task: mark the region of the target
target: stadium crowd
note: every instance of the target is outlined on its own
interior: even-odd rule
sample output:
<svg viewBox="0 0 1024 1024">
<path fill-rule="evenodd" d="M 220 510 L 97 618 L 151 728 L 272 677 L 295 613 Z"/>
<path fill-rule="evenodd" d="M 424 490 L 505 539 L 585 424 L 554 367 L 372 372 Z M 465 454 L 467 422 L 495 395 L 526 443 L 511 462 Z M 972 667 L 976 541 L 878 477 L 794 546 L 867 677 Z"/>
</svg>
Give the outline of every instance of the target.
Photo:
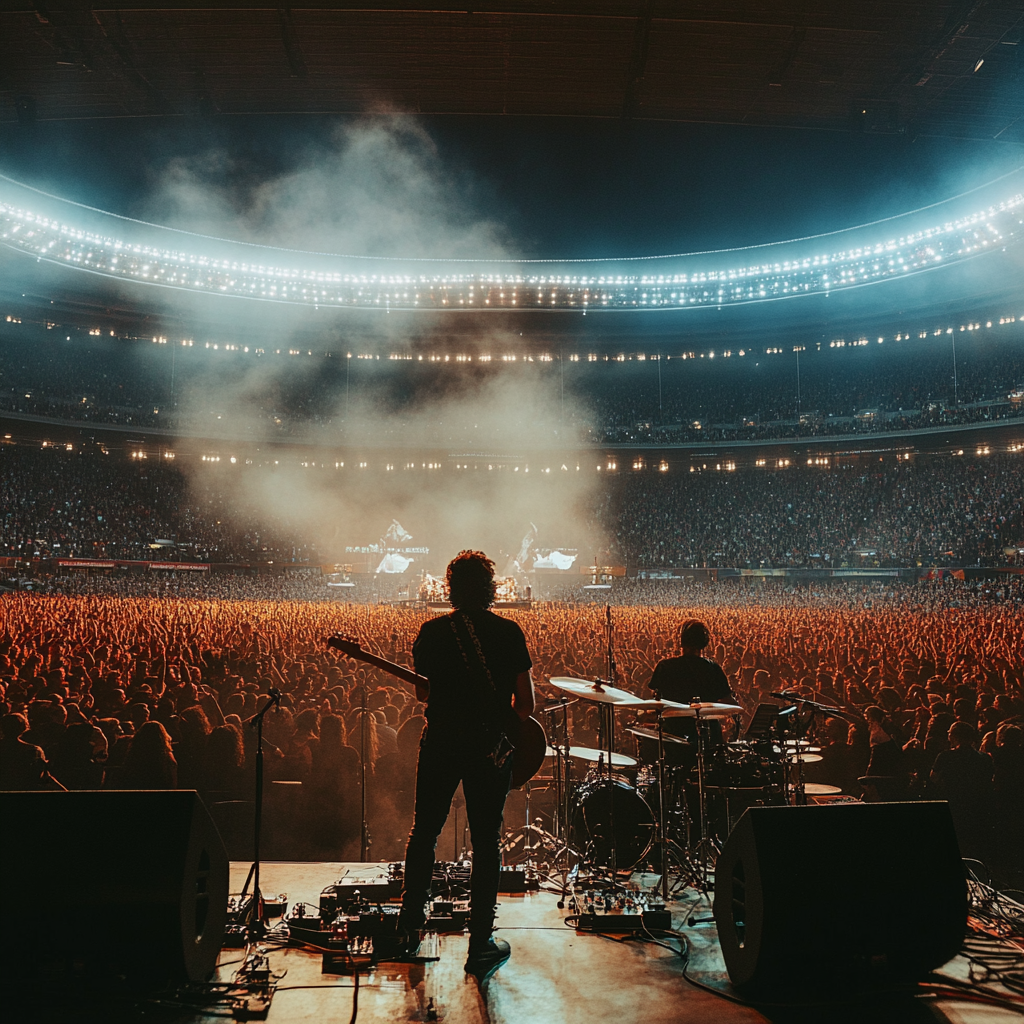
<svg viewBox="0 0 1024 1024">
<path fill-rule="evenodd" d="M 727 566 L 747 568 L 1014 564 L 1024 543 L 1024 453 L 960 457 L 919 455 L 908 461 L 848 459 L 826 467 L 796 465 L 783 470 L 752 467 L 686 472 L 684 464 L 665 474 L 653 467 L 605 475 L 584 513 L 592 530 L 610 538 L 612 564 L 652 568 Z M 218 563 L 332 564 L 346 562 L 343 538 L 325 542 L 295 528 L 254 499 L 241 498 L 229 478 L 212 471 L 187 476 L 178 465 L 155 459 L 134 462 L 122 452 L 76 451 L 0 445 L 0 472 L 6 484 L 0 497 L 0 556 L 56 558 L 78 557 Z M 233 467 L 234 474 L 271 474 L 272 467 Z M 348 482 L 332 476 L 323 486 L 343 492 Z"/>
<path fill-rule="evenodd" d="M 1004 549 L 1024 536 L 1024 462 L 1014 454 L 981 458 L 919 457 L 906 462 L 849 461 L 825 470 L 800 466 L 781 472 L 750 469 L 682 474 L 637 474 L 628 478 L 621 490 L 606 490 L 601 518 L 611 524 L 626 563 L 643 566 L 698 566 L 781 567 L 837 565 L 911 566 L 942 561 L 964 565 L 1005 563 Z"/>
<path fill-rule="evenodd" d="M 214 348 L 152 343 L 149 339 L 94 338 L 81 329 L 0 323 L 0 411 L 67 421 L 190 432 L 212 437 L 320 439 L 340 443 L 421 440 L 422 419 L 403 420 L 401 410 L 422 406 L 422 396 L 468 391 L 501 375 L 512 384 L 551 385 L 570 400 L 553 441 L 563 442 L 563 426 L 577 443 L 698 442 L 827 437 L 1015 420 L 1024 416 L 1024 333 L 1015 322 L 961 335 L 955 383 L 948 342 L 933 337 L 865 346 L 863 340 L 844 341 L 840 350 L 826 342 L 794 337 L 752 340 L 740 358 L 741 340 L 726 341 L 717 352 L 681 354 L 680 346 L 651 341 L 648 352 L 591 354 L 518 354 L 516 363 L 490 362 L 462 365 L 463 355 L 391 359 L 378 353 L 323 352 L 323 342 L 270 341 L 214 342 Z M 480 441 L 472 425 L 448 421 L 432 423 L 433 440 L 442 444 Z M 645 338 L 628 342 L 628 349 L 645 348 Z M 358 404 L 359 414 L 350 416 L 350 398 Z"/>
<path fill-rule="evenodd" d="M 246 725 L 274 686 L 283 692 L 281 707 L 266 714 L 268 855 L 337 860 L 358 856 L 361 768 L 365 764 L 369 829 L 374 859 L 399 858 L 411 817 L 416 751 L 424 720 L 414 695 L 388 675 L 326 649 L 323 639 L 337 632 L 358 636 L 366 648 L 392 661 L 409 665 L 411 643 L 427 612 L 387 606 L 268 601 L 162 600 L 16 594 L 0 598 L 0 698 L 3 714 L 0 771 L 4 788 L 190 787 L 200 790 L 238 857 L 244 857 L 251 820 L 255 731 Z M 959 583 L 916 600 L 905 592 L 876 590 L 845 606 L 807 592 L 800 607 L 779 590 L 779 600 L 699 606 L 714 639 L 707 653 L 722 665 L 747 718 L 783 688 L 840 710 L 812 725 L 824 759 L 806 774 L 856 797 L 939 796 L 950 799 L 964 854 L 981 858 L 1003 879 L 1020 876 L 1024 819 L 1024 618 L 1004 602 L 947 599 L 966 590 Z M 556 694 L 550 676 L 598 677 L 606 673 L 603 607 L 544 602 L 527 611 L 508 612 L 526 631 L 542 705 Z M 613 611 L 618 685 L 644 694 L 656 662 L 675 651 L 677 627 L 687 608 L 627 605 Z M 572 744 L 597 746 L 595 705 L 579 700 L 570 710 Z M 629 736 L 620 728 L 621 749 L 634 753 Z"/>
</svg>

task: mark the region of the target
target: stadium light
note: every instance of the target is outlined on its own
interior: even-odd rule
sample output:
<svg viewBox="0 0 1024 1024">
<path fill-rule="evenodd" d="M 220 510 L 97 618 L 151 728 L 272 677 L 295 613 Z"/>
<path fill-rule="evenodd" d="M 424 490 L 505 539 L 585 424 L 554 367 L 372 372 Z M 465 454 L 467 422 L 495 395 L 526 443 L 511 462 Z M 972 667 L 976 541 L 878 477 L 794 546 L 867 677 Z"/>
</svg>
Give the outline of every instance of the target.
<svg viewBox="0 0 1024 1024">
<path fill-rule="evenodd" d="M 484 310 L 522 308 L 566 310 L 662 310 L 745 304 L 833 292 L 898 279 L 1002 249 L 1019 241 L 1024 217 L 1024 192 L 956 218 L 939 220 L 937 212 L 927 226 L 890 235 L 892 221 L 819 236 L 739 249 L 629 259 L 493 260 L 386 259 L 304 252 L 218 239 L 148 224 L 59 200 L 60 216 L 47 215 L 54 198 L 0 176 L 0 244 L 27 256 L 106 277 L 197 293 L 301 305 L 388 310 Z"/>
</svg>

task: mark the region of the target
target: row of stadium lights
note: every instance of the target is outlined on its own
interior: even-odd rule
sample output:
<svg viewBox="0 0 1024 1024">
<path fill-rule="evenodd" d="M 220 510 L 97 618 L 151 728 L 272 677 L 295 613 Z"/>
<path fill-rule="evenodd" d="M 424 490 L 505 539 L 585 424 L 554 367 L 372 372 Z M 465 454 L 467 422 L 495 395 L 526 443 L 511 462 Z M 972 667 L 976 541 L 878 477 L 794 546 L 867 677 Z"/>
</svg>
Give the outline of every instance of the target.
<svg viewBox="0 0 1024 1024">
<path fill-rule="evenodd" d="M 392 353 L 387 356 L 387 361 L 400 361 L 438 363 L 491 363 L 495 358 L 505 363 L 552 363 L 556 359 L 551 353 L 525 354 L 506 353 L 496 357 L 489 354 L 423 355 Z M 605 355 L 587 352 L 585 362 L 668 361 L 672 359 L 671 355 L 659 353 L 645 353 Z M 734 351 L 730 349 L 705 353 L 690 351 L 680 353 L 676 356 L 682 360 L 702 358 L 721 358 L 742 357 L 755 354 L 754 350 L 742 348 Z M 829 342 L 829 349 L 869 346 L 869 339 L 863 336 L 854 340 L 834 339 Z M 764 349 L 764 355 L 780 355 L 790 351 L 794 353 L 807 351 L 807 345 L 769 346 Z M 953 327 L 917 331 L 918 340 L 957 333 Z M 250 352 L 250 347 L 230 344 L 206 343 L 205 349 Z M 960 326 L 959 332 L 972 332 L 983 327 L 979 320 Z M 380 361 L 380 354 L 358 353 L 353 357 L 359 360 Z M 898 342 L 911 339 L 912 333 L 900 331 L 891 339 Z M 1003 325 L 1017 322 L 1017 316 L 1003 316 L 996 323 Z M 564 359 L 572 363 L 579 363 L 583 357 L 573 352 Z M 297 349 L 288 349 L 287 356 L 301 356 L 303 352 Z M 253 347 L 254 354 L 265 355 L 267 350 Z M 995 322 L 990 319 L 984 323 L 984 328 L 992 328 Z M 193 340 L 182 340 L 182 346 L 193 346 Z M 878 335 L 876 344 L 883 344 L 887 338 Z M 159 343 L 166 343 L 166 337 L 152 339 Z M 817 341 L 816 348 L 820 351 L 825 343 Z M 284 354 L 284 350 L 278 348 L 273 352 L 278 355 Z M 314 356 L 313 350 L 306 350 L 306 356 Z M 354 353 L 348 352 L 345 357 L 352 359 Z M 331 357 L 333 353 L 325 351 L 324 356 Z"/>
<path fill-rule="evenodd" d="M 505 462 L 475 463 L 454 463 L 455 471 L 506 471 L 530 473 L 530 465 L 516 465 Z M 444 463 L 407 461 L 401 464 L 394 462 L 380 463 L 385 472 L 425 470 L 441 470 Z M 711 463 L 689 463 L 690 474 L 709 470 L 729 472 L 737 471 L 738 465 L 733 459 Z M 754 461 L 755 468 L 785 469 L 798 464 L 789 458 L 759 458 Z M 828 455 L 806 458 L 806 466 L 828 469 L 835 463 Z M 615 458 L 595 466 L 596 472 L 617 473 L 619 466 Z M 631 460 L 632 471 L 643 471 L 649 468 L 647 460 L 639 457 Z M 330 463 L 305 460 L 298 464 L 304 468 L 331 468 Z M 975 446 L 973 454 L 977 456 L 992 455 L 993 448 L 988 444 Z M 580 463 L 572 466 L 563 463 L 555 472 L 580 472 L 584 468 Z M 669 461 L 662 459 L 649 467 L 663 473 L 670 470 Z M 221 463 L 222 456 L 203 454 L 200 461 L 211 465 Z M 242 459 L 232 456 L 223 460 L 232 465 L 238 464 L 253 465 L 254 459 Z M 349 463 L 349 468 L 364 470 L 372 467 L 370 461 L 357 461 Z M 1007 453 L 1024 453 L 1024 442 L 1007 445 Z M 896 462 L 910 461 L 914 453 L 896 453 Z M 147 459 L 145 451 L 131 451 L 131 459 Z M 553 469 L 549 466 L 534 470 L 540 474 L 550 475 Z M 334 461 L 333 468 L 343 470 L 346 466 L 346 461 Z M 176 456 L 174 452 L 163 451 L 163 459 L 173 460 Z M 965 456 L 964 448 L 950 452 L 954 456 Z M 270 459 L 265 463 L 261 460 L 258 465 L 271 464 Z M 279 465 L 281 460 L 272 460 L 273 465 Z M 66 444 L 66 450 L 72 450 L 72 444 Z"/>
<path fill-rule="evenodd" d="M 464 462 L 453 464 L 456 471 L 479 471 L 486 467 L 487 471 L 510 470 L 530 474 L 529 464 L 522 466 L 505 462 L 493 461 L 485 464 Z M 407 461 L 401 465 L 392 461 L 381 464 L 386 472 L 443 469 L 443 463 Z M 254 465 L 254 460 L 250 458 L 240 459 L 235 456 L 223 457 L 218 454 L 202 454 L 199 460 L 209 466 L 224 462 L 231 465 Z M 733 472 L 738 468 L 734 459 L 712 463 L 689 464 L 689 473 L 701 472 L 713 467 L 715 471 Z M 796 464 L 789 458 L 759 458 L 753 463 L 756 468 L 786 469 Z M 54 442 L 42 440 L 40 447 L 46 449 L 74 451 L 73 442 Z M 826 469 L 833 465 L 833 460 L 826 456 L 806 458 L 806 465 Z M 595 466 L 597 472 L 614 473 L 618 471 L 618 460 L 611 458 Z M 146 461 L 150 455 L 143 449 L 133 449 L 128 454 L 132 461 Z M 298 464 L 304 468 L 330 468 L 329 462 L 305 460 Z M 634 472 L 648 469 L 648 461 L 642 457 L 632 459 L 631 467 Z M 973 450 L 975 456 L 991 455 L 994 449 L 988 444 L 979 444 Z M 651 467 L 662 473 L 670 471 L 669 461 L 662 459 Z M 1005 450 L 1009 453 L 1024 453 L 1024 443 L 1010 443 Z M 165 461 L 174 461 L 177 456 L 174 451 L 163 449 L 157 455 Z M 584 468 L 578 463 L 571 467 L 563 463 L 560 467 L 560 472 L 579 472 Z M 910 461 L 914 453 L 901 451 L 894 456 L 897 462 Z M 370 468 L 371 462 L 363 460 L 350 463 L 350 467 L 362 470 Z M 954 457 L 963 457 L 967 452 L 961 448 L 949 453 Z M 333 461 L 333 469 L 345 469 L 346 461 Z M 280 460 L 259 461 L 258 465 L 280 465 Z M 541 474 L 552 474 L 551 466 L 536 470 Z M 12 434 L 4 434 L 5 442 L 12 442 Z M 102 455 L 109 455 L 109 449 L 101 446 Z"/>
<path fill-rule="evenodd" d="M 386 361 L 400 361 L 438 363 L 490 363 L 496 358 L 505 363 L 552 363 L 556 359 L 551 353 L 525 354 L 506 353 L 496 357 L 489 354 L 421 355 L 390 353 Z M 663 353 L 608 354 L 586 353 L 585 362 L 668 361 L 674 357 Z M 734 351 L 730 349 L 705 353 L 690 351 L 679 353 L 676 357 L 682 359 L 743 357 L 755 354 L 754 350 L 742 348 Z M 834 339 L 827 344 L 830 349 L 867 346 L 871 341 L 863 336 L 854 340 Z M 764 349 L 764 355 L 780 355 L 790 351 L 795 353 L 807 351 L 807 345 L 769 346 Z M 957 333 L 952 326 L 915 332 L 918 340 Z M 204 348 L 214 350 L 250 352 L 250 347 L 206 342 Z M 1024 317 L 1004 316 L 997 321 L 987 320 L 983 326 L 989 330 L 996 323 L 1000 325 L 1011 324 Z M 348 352 L 345 357 L 379 362 L 381 354 Z M 959 333 L 970 332 L 982 329 L 982 323 L 978 321 L 959 326 Z M 276 355 L 302 356 L 303 352 L 298 349 L 274 349 Z M 890 339 L 897 342 L 911 339 L 912 331 L 900 331 Z M 574 353 L 565 357 L 565 361 L 576 363 L 584 360 L 580 354 Z M 266 349 L 253 347 L 251 351 L 258 355 L 266 355 Z M 161 336 L 152 338 L 154 343 L 165 344 L 167 339 Z M 193 347 L 193 339 L 181 341 L 182 346 Z M 886 342 L 885 336 L 877 336 L 877 345 Z M 816 348 L 820 351 L 825 343 L 817 341 Z M 314 356 L 313 350 L 306 350 L 305 355 Z M 331 357 L 334 353 L 324 352 L 324 356 Z M 98 330 L 89 333 L 100 334 Z"/>
<path fill-rule="evenodd" d="M 508 278 L 493 274 L 456 275 L 452 278 L 440 278 L 435 275 L 433 281 L 444 291 L 447 280 L 468 284 L 471 303 L 478 280 L 482 290 L 489 284 L 503 287 L 507 284 L 514 295 L 517 284 L 532 283 L 536 287 L 542 285 L 553 288 L 558 285 L 580 286 L 586 291 L 588 285 L 619 285 L 629 283 L 659 285 L 676 281 L 687 282 L 733 281 L 764 274 L 803 270 L 851 259 L 874 259 L 873 269 L 877 273 L 886 255 L 895 255 L 895 250 L 905 246 L 921 246 L 926 241 L 971 226 L 985 230 L 993 237 L 982 240 L 977 229 L 972 233 L 977 244 L 964 240 L 968 253 L 1001 239 L 997 230 L 988 220 L 998 213 L 1014 210 L 1023 199 L 1017 195 L 997 206 L 899 238 L 846 251 L 717 272 L 700 272 L 693 274 L 625 277 L 612 275 L 596 277 L 555 275 L 526 278 L 516 274 Z M 16 222 L 3 236 L 14 236 L 14 240 L 33 239 L 40 234 L 52 232 L 58 236 L 42 248 L 43 238 L 28 247 L 48 256 L 60 237 L 85 243 L 85 250 L 90 245 L 98 249 L 152 257 L 170 262 L 173 283 L 187 283 L 184 264 L 225 271 L 229 270 L 255 274 L 259 277 L 298 278 L 324 283 L 333 281 L 362 282 L 402 283 L 415 285 L 417 278 L 406 275 L 352 275 L 253 265 L 235 260 L 216 260 L 209 257 L 140 245 L 90 233 L 31 212 L 2 203 L 0 209 Z M 90 251 L 57 254 L 67 260 L 92 266 L 94 253 Z M 142 277 L 163 276 L 168 272 L 161 266 L 154 270 L 151 264 L 142 264 Z M 856 270 L 840 270 L 840 278 L 869 277 L 868 268 L 862 267 Z M 124 273 L 118 265 L 119 256 L 110 258 L 110 269 L 115 272 Z M 930 258 L 941 259 L 932 247 L 924 246 L 923 252 Z M 420 283 L 427 283 L 432 279 L 419 274 Z M 544 294 L 538 287 L 538 302 L 544 302 Z M 267 286 L 276 295 L 277 284 L 272 284 Z M 302 295 L 308 297 L 309 289 L 303 285 Z M 183 276 L 178 282 L 175 263 Z M 282 283 L 282 293 L 287 293 L 289 285 Z M 299 286 L 294 283 L 290 288 L 294 294 Z M 137 271 L 131 268 L 128 273 L 137 277 Z M 256 284 L 249 284 L 250 291 L 255 291 Z M 894 259 L 890 258 L 887 264 L 894 267 Z M 897 261 L 902 265 L 906 261 L 900 256 Z M 828 274 L 823 278 L 827 288 Z M 226 290 L 228 285 L 221 285 L 220 290 Z M 319 291 L 314 287 L 314 297 Z M 552 302 L 556 293 L 552 291 Z"/>
<path fill-rule="evenodd" d="M 430 363 L 489 363 L 496 360 L 505 363 L 553 363 L 557 357 L 549 353 L 531 354 L 504 353 L 499 356 L 488 354 L 428 354 L 391 353 L 385 357 L 387 361 Z M 612 355 L 593 353 L 572 353 L 564 358 L 569 363 L 587 362 L 670 361 L 674 356 L 661 353 L 620 353 Z M 684 360 L 741 357 L 760 354 L 760 350 L 741 348 L 699 353 L 691 350 L 679 353 L 675 357 Z M 897 332 L 891 340 L 898 342 L 911 339 L 915 334 L 918 339 L 955 335 L 957 328 L 949 326 L 926 330 Z M 249 353 L 261 356 L 268 354 L 265 348 L 231 343 L 207 342 L 203 346 L 206 350 Z M 870 342 L 867 337 L 861 336 L 853 340 L 833 339 L 827 344 L 830 349 L 867 346 Z M 763 350 L 765 355 L 781 355 L 787 352 L 797 353 L 806 351 L 807 345 L 769 346 Z M 1024 318 L 1020 316 L 1005 316 L 984 322 L 984 328 L 1012 324 Z M 301 356 L 313 357 L 313 350 L 289 349 L 273 349 L 274 355 Z M 380 362 L 381 354 L 347 352 L 345 358 Z M 959 334 L 982 330 L 981 320 L 959 325 Z M 168 343 L 167 336 L 159 335 L 151 338 L 153 344 L 164 345 Z M 180 347 L 194 348 L 194 339 L 181 339 Z M 22 319 L 8 314 L 5 321 L 14 324 L 22 324 Z M 90 336 L 102 335 L 99 327 L 88 331 Z M 882 344 L 887 340 L 885 336 L 877 336 L 877 344 Z M 816 350 L 821 351 L 825 342 L 815 342 Z M 322 355 L 329 358 L 335 354 L 326 350 Z M 59 325 L 47 323 L 47 327 L 52 328 Z M 113 330 L 109 336 L 116 336 Z"/>
</svg>

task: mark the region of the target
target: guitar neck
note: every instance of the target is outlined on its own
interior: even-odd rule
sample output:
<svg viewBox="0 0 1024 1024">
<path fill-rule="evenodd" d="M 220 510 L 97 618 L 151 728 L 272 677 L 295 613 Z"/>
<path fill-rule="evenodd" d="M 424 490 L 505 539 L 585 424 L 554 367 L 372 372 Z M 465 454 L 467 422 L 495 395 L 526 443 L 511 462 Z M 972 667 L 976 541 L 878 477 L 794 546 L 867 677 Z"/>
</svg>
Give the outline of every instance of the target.
<svg viewBox="0 0 1024 1024">
<path fill-rule="evenodd" d="M 360 661 L 373 665 L 398 678 L 415 686 L 425 686 L 429 684 L 426 677 L 419 675 L 406 667 L 361 650 L 357 653 L 343 652 L 348 656 Z"/>
</svg>

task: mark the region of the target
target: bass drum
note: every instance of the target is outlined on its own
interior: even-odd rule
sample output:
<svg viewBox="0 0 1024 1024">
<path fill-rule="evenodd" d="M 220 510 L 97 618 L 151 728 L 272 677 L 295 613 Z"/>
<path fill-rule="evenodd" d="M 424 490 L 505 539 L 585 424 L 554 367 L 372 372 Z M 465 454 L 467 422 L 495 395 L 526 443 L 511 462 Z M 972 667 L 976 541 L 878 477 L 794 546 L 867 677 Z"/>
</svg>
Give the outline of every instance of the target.
<svg viewBox="0 0 1024 1024">
<path fill-rule="evenodd" d="M 656 825 L 655 815 L 648 804 L 626 780 L 616 776 L 604 776 L 584 783 L 577 791 L 571 819 L 571 841 L 584 858 L 598 866 L 607 867 L 611 865 L 612 850 L 614 846 L 616 869 L 626 869 L 635 866 L 649 851 L 654 841 Z"/>
</svg>

